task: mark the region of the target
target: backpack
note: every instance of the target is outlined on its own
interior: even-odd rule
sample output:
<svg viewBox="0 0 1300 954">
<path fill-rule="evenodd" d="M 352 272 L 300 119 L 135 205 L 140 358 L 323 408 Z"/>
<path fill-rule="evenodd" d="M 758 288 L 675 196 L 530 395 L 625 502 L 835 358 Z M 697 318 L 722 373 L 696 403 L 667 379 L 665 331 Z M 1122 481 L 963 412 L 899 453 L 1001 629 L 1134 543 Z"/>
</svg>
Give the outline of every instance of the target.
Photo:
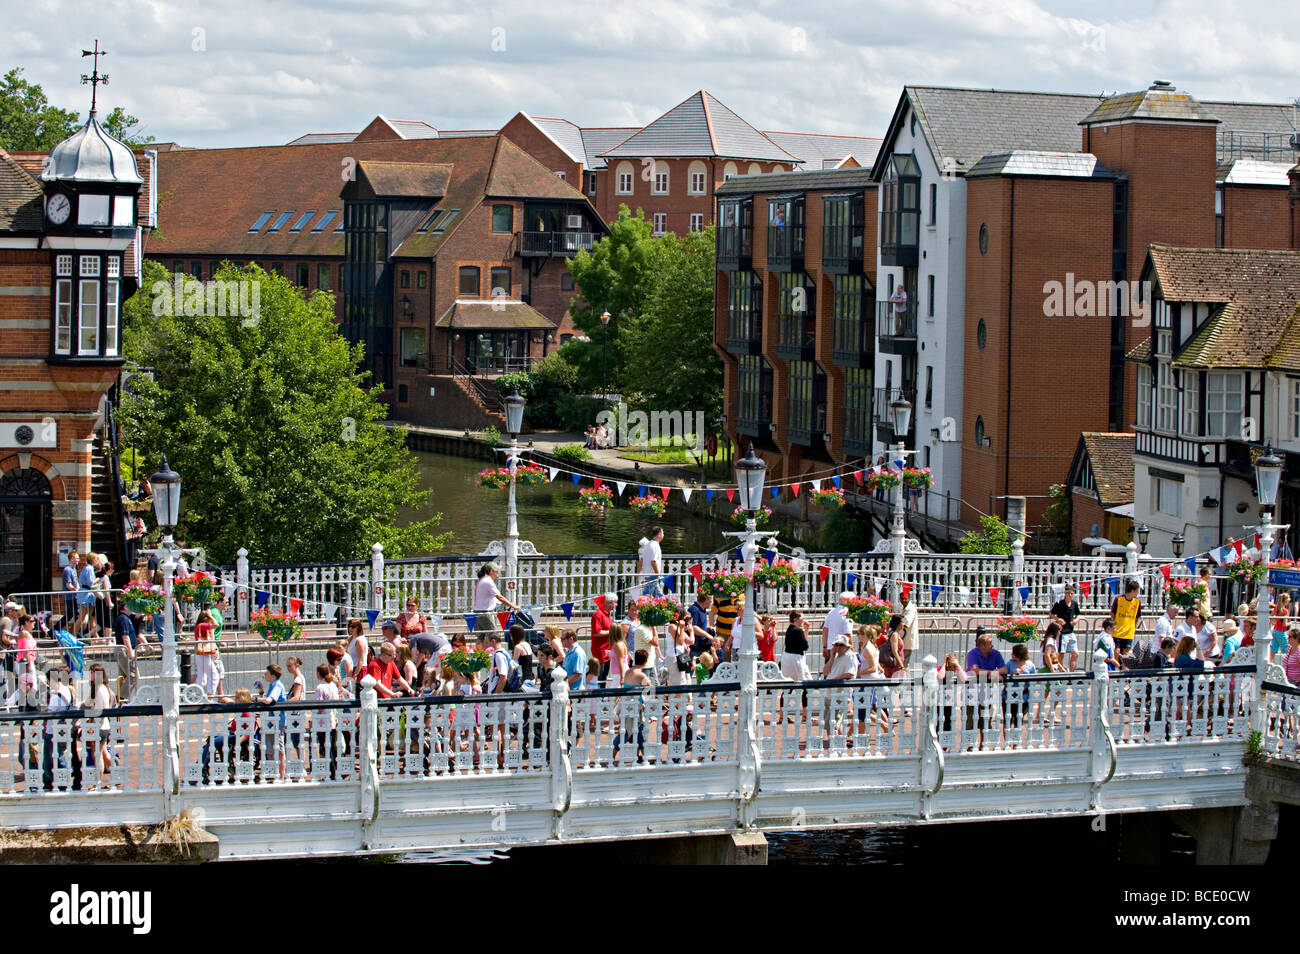
<svg viewBox="0 0 1300 954">
<path fill-rule="evenodd" d="M 497 652 L 507 657 L 508 663 L 508 674 L 506 678 L 505 692 L 514 693 L 523 692 L 523 686 L 522 669 L 519 663 L 501 650 L 497 650 Z"/>
</svg>

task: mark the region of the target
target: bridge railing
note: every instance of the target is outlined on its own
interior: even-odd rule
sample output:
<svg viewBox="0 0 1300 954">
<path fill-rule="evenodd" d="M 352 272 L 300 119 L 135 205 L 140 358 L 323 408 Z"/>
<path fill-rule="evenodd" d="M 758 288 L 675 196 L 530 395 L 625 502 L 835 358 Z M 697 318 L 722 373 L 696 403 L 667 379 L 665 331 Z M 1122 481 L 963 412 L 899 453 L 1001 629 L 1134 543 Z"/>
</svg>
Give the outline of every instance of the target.
<svg viewBox="0 0 1300 954">
<path fill-rule="evenodd" d="M 70 709 L 57 712 L 17 712 L 0 714 L 0 794 L 33 796 L 75 791 L 120 792 L 158 792 L 162 785 L 162 760 L 164 756 L 162 708 L 158 706 L 103 709 Z"/>
<path fill-rule="evenodd" d="M 1265 704 L 1264 725 L 1260 741 L 1260 753 L 1271 757 L 1292 761 L 1300 761 L 1300 688 L 1275 681 L 1265 681 L 1262 686 Z"/>
<path fill-rule="evenodd" d="M 1246 740 L 1250 733 L 1250 714 L 1255 705 L 1257 684 L 1254 665 L 1237 665 L 1204 671 L 1154 670 L 1134 670 L 1112 673 L 1109 682 L 1108 710 L 1111 732 L 1117 744 L 1127 745 L 1214 739 Z"/>
<path fill-rule="evenodd" d="M 652 764 L 735 763 L 739 756 L 739 686 L 736 682 L 685 686 L 602 690 L 572 694 L 567 740 L 574 770 Z"/>
</svg>

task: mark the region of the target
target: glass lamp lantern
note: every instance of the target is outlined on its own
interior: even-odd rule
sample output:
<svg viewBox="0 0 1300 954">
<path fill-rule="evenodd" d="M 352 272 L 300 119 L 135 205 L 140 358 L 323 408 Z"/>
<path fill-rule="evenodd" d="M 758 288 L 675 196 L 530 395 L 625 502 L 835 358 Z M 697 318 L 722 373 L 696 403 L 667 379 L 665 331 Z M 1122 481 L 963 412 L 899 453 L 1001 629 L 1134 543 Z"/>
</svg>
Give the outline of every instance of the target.
<svg viewBox="0 0 1300 954">
<path fill-rule="evenodd" d="M 165 454 L 162 459 L 161 469 L 150 478 L 156 522 L 165 533 L 170 533 L 178 523 L 182 481 L 181 476 L 169 467 Z"/>
<path fill-rule="evenodd" d="M 505 399 L 507 432 L 515 436 L 521 431 L 524 411 L 527 401 L 520 395 L 516 389 Z"/>
<path fill-rule="evenodd" d="M 746 456 L 738 460 L 736 464 L 737 481 L 740 492 L 742 506 L 748 511 L 755 512 L 761 508 L 767 467 L 764 461 L 756 455 L 751 442 Z"/>
</svg>

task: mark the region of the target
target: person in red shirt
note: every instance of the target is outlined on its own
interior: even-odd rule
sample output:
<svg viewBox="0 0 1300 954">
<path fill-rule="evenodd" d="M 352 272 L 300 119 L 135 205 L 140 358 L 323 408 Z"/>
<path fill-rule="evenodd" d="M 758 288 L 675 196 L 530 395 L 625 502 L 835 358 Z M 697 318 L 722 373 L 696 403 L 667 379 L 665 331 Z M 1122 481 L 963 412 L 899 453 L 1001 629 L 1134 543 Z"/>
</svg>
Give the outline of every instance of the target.
<svg viewBox="0 0 1300 954">
<path fill-rule="evenodd" d="M 388 698 L 400 695 L 392 688 L 395 681 L 405 695 L 415 695 L 414 691 L 403 677 L 396 663 L 397 650 L 393 643 L 385 641 L 381 646 L 379 655 L 371 660 L 367 668 L 367 673 L 376 679 L 376 690 L 381 697 Z"/>
<path fill-rule="evenodd" d="M 411 637 L 428 631 L 428 624 L 425 616 L 419 612 L 417 598 L 409 598 L 406 602 L 406 611 L 398 616 L 396 620 L 398 634 L 404 641 L 409 641 Z"/>
<path fill-rule="evenodd" d="M 602 683 L 607 671 L 608 664 L 609 642 L 608 633 L 613 620 L 607 609 L 615 608 L 617 604 L 617 594 L 609 593 L 605 595 L 606 611 L 598 607 L 594 610 L 590 623 L 591 645 L 591 658 L 598 660 L 601 664 L 601 673 Z"/>
<path fill-rule="evenodd" d="M 757 636 L 757 642 L 761 661 L 775 662 L 774 653 L 776 638 L 776 621 L 774 617 L 767 615 L 762 615 L 759 619 L 759 624 Z"/>
</svg>

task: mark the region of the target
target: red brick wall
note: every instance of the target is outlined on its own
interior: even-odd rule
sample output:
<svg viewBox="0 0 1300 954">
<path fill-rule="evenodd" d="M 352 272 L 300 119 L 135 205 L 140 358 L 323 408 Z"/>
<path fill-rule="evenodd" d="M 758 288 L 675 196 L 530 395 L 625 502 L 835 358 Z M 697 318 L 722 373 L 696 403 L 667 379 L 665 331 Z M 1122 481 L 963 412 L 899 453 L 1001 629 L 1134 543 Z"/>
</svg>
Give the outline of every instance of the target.
<svg viewBox="0 0 1300 954">
<path fill-rule="evenodd" d="M 1224 185 L 1224 248 L 1239 248 L 1290 249 L 1290 208 L 1287 189 L 1283 187 Z"/>
<path fill-rule="evenodd" d="M 517 114 L 500 130 L 500 134 L 513 142 L 536 159 L 549 170 L 565 172 L 565 181 L 580 191 L 584 188 L 582 173 L 583 165 L 575 161 L 556 145 L 554 141 L 522 114 Z"/>
<path fill-rule="evenodd" d="M 1071 492 L 1071 524 L 1070 533 L 1071 545 L 1076 553 L 1082 553 L 1079 541 L 1092 535 L 1092 526 L 1096 525 L 1100 534 L 1105 536 L 1107 531 L 1107 517 L 1096 498 L 1080 492 Z"/>
</svg>

